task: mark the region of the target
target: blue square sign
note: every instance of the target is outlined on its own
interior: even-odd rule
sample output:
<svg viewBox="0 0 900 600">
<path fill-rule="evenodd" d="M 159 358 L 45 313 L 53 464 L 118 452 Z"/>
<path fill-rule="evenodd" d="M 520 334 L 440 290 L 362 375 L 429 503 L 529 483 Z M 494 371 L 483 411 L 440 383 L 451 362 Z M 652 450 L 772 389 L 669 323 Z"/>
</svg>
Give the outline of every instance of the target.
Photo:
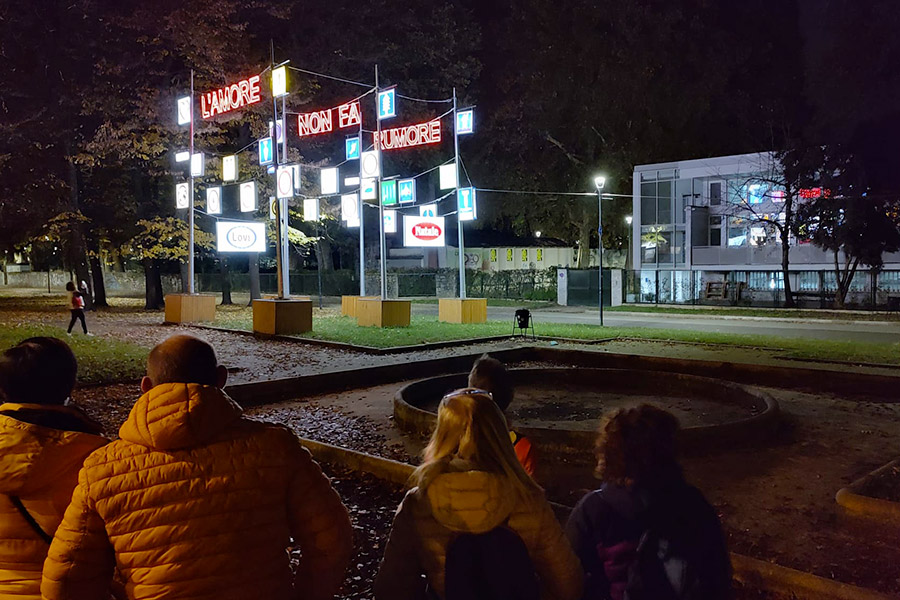
<svg viewBox="0 0 900 600">
<path fill-rule="evenodd" d="M 272 163 L 274 159 L 273 154 L 273 145 L 271 136 L 259 140 L 259 164 L 264 165 Z"/>
<path fill-rule="evenodd" d="M 458 135 L 474 133 L 474 117 L 472 108 L 464 111 L 457 112 L 456 119 L 456 132 Z"/>
<path fill-rule="evenodd" d="M 458 211 L 458 217 L 460 221 L 472 221 L 476 219 L 476 193 L 473 187 L 457 189 Z"/>
<path fill-rule="evenodd" d="M 346 138 L 345 145 L 345 154 L 346 160 L 358 160 L 360 157 L 360 141 L 358 136 L 355 136 Z"/>
<path fill-rule="evenodd" d="M 389 118 L 396 116 L 396 88 L 391 88 L 378 93 L 378 120 Z"/>
<path fill-rule="evenodd" d="M 414 203 L 416 199 L 416 192 L 415 179 L 404 179 L 398 181 L 399 202 L 402 204 Z"/>
</svg>

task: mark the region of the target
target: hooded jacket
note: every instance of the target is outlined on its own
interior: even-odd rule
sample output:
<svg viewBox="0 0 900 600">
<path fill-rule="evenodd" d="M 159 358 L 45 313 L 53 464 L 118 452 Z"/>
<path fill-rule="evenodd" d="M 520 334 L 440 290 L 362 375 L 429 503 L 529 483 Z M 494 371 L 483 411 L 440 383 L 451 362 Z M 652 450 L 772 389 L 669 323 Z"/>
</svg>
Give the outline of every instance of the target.
<svg viewBox="0 0 900 600">
<path fill-rule="evenodd" d="M 87 457 L 71 502 L 45 562 L 41 591 L 44 598 L 55 600 L 86 600 L 105 598 L 114 566 L 120 571 L 129 599 L 281 599 L 301 596 L 317 600 L 331 596 L 339 587 L 352 550 L 352 532 L 347 511 L 325 475 L 290 430 L 285 427 L 244 419 L 240 407 L 218 388 L 194 384 L 173 383 L 157 385 L 138 400 L 120 431 L 120 439 Z M 293 577 L 287 551 L 291 539 L 302 548 L 302 561 Z"/>
<path fill-rule="evenodd" d="M 541 583 L 543 599 L 574 600 L 580 597 L 583 576 L 579 563 L 563 534 L 550 506 L 540 494 L 527 499 L 522 499 L 500 475 L 476 470 L 465 470 L 465 462 L 455 461 L 450 464 L 450 470 L 437 476 L 425 490 L 414 488 L 407 493 L 397 511 L 375 584 L 375 600 L 399 600 L 425 598 L 425 584 L 420 575 L 425 574 L 430 588 L 443 599 L 445 586 L 444 577 L 446 549 L 451 540 L 460 533 L 483 533 L 502 525 L 508 527 L 520 536 L 527 548 Z"/>
<path fill-rule="evenodd" d="M 49 546 L 14 505 L 10 497 L 17 497 L 28 512 L 46 534 L 52 537 L 71 498 L 83 460 L 93 451 L 109 441 L 88 431 L 98 431 L 78 410 L 69 407 L 7 403 L 0 405 L 0 598 L 40 598 L 41 571 Z"/>
</svg>

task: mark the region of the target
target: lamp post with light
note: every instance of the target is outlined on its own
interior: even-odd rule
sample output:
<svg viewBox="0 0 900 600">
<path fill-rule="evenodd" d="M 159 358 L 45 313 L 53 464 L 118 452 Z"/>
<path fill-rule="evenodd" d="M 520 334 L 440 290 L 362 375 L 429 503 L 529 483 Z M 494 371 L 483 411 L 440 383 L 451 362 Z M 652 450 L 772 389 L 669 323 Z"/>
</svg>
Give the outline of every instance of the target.
<svg viewBox="0 0 900 600">
<path fill-rule="evenodd" d="M 625 217 L 625 221 L 628 227 L 628 253 L 626 257 L 626 270 L 632 270 L 628 268 L 633 265 L 632 252 L 632 242 L 633 232 L 632 227 L 633 219 L 632 215 L 628 215 Z"/>
<path fill-rule="evenodd" d="M 602 260 L 603 256 L 602 239 L 602 191 L 605 185 L 606 177 L 602 175 L 594 176 L 594 183 L 597 190 L 598 198 L 598 272 L 599 276 L 598 283 L 599 309 L 600 324 L 602 327 L 604 323 L 603 314 L 603 282 L 602 277 L 603 273 Z"/>
</svg>

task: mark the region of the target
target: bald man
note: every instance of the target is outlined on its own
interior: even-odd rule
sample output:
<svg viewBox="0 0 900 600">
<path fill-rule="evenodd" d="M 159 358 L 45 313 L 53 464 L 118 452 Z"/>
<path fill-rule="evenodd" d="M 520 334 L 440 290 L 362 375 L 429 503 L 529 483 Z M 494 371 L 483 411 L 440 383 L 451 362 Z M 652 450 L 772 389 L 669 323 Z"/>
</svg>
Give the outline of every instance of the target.
<svg viewBox="0 0 900 600">
<path fill-rule="evenodd" d="M 119 568 L 129 598 L 229 599 L 278 598 L 331 599 L 340 587 L 352 550 L 352 531 L 346 508 L 316 463 L 288 428 L 243 418 L 240 407 L 222 391 L 228 375 L 208 343 L 193 337 L 181 335 L 168 339 L 151 350 L 141 395 L 119 433 L 120 439 L 87 457 L 72 499 L 45 561 L 41 593 L 48 600 L 105 598 L 115 566 Z M 288 546 L 299 546 L 303 558 L 292 573 Z"/>
</svg>

